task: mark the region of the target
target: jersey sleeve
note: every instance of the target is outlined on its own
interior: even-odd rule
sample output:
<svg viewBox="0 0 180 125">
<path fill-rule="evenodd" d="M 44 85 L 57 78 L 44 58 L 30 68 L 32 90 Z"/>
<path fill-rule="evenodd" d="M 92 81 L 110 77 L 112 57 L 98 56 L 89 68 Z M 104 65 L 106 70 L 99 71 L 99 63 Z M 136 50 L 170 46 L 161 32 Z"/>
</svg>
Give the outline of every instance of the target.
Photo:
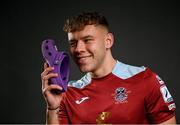
<svg viewBox="0 0 180 125">
<path fill-rule="evenodd" d="M 68 117 L 65 105 L 64 100 L 65 102 L 65 94 L 62 95 L 62 100 L 60 104 L 60 108 L 58 116 L 59 116 L 59 123 L 62 124 L 68 124 Z"/>
<path fill-rule="evenodd" d="M 147 113 L 148 118 L 150 122 L 151 123 L 156 124 L 164 122 L 168 120 L 174 116 L 175 116 L 175 110 L 176 108 L 175 103 L 171 95 L 164 82 L 157 74 L 152 72 L 150 76 L 151 77 L 149 77 L 145 79 L 146 87 L 146 96 L 145 100 Z"/>
</svg>

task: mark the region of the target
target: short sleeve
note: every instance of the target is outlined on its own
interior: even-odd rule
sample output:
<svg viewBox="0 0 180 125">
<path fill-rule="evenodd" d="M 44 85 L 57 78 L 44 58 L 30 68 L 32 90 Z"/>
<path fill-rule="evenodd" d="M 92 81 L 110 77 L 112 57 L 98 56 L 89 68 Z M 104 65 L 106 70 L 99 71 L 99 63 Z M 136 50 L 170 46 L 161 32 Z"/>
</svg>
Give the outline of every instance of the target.
<svg viewBox="0 0 180 125">
<path fill-rule="evenodd" d="M 164 82 L 157 74 L 152 72 L 150 76 L 151 77 L 149 77 L 145 79 L 146 87 L 146 96 L 145 100 L 147 113 L 147 116 L 150 122 L 155 124 L 164 122 L 168 120 L 174 116 L 175 114 L 175 110 L 176 108 L 175 103 L 172 96 L 171 95 Z"/>
</svg>

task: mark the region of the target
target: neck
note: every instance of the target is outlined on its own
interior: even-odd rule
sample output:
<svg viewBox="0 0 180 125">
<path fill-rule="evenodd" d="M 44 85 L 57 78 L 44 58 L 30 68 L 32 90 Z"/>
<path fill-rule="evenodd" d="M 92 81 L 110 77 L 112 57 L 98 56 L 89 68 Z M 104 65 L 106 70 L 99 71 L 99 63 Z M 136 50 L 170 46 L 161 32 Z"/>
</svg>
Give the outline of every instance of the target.
<svg viewBox="0 0 180 125">
<path fill-rule="evenodd" d="M 108 56 L 110 57 L 104 59 L 103 63 L 101 64 L 100 68 L 99 68 L 96 70 L 92 72 L 90 72 L 90 73 L 93 79 L 94 78 L 100 78 L 105 76 L 112 72 L 113 69 L 117 61 L 111 56 L 113 55 Z"/>
</svg>

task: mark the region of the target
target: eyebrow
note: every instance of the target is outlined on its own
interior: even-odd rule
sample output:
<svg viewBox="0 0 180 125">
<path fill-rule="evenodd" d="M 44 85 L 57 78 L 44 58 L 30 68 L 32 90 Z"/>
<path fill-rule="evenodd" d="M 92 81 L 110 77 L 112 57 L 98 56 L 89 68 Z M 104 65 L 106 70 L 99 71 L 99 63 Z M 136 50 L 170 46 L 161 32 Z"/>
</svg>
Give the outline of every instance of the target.
<svg viewBox="0 0 180 125">
<path fill-rule="evenodd" d="M 88 35 L 86 36 L 85 36 L 79 39 L 81 39 L 93 38 L 93 36 L 89 35 Z M 76 39 L 67 40 L 70 42 L 74 42 L 78 40 Z"/>
<path fill-rule="evenodd" d="M 81 38 L 82 39 L 92 38 L 94 36 L 88 35 Z"/>
</svg>

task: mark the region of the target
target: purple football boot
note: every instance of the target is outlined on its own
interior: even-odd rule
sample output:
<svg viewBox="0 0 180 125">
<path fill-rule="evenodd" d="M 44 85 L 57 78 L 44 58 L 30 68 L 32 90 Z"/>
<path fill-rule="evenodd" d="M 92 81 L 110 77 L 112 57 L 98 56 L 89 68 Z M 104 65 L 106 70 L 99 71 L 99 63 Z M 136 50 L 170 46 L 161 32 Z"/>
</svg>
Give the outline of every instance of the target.
<svg viewBox="0 0 180 125">
<path fill-rule="evenodd" d="M 50 83 L 52 84 L 56 84 L 61 86 L 63 88 L 62 92 L 68 91 L 67 90 L 67 86 L 69 78 L 70 68 L 70 60 L 68 54 L 66 52 L 58 51 L 58 50 L 55 44 L 54 40 L 50 39 L 47 39 L 42 42 L 42 52 L 44 59 L 45 59 L 49 66 L 54 67 L 54 70 L 50 72 L 54 73 L 58 73 L 58 77 L 52 78 L 50 79 Z"/>
</svg>

